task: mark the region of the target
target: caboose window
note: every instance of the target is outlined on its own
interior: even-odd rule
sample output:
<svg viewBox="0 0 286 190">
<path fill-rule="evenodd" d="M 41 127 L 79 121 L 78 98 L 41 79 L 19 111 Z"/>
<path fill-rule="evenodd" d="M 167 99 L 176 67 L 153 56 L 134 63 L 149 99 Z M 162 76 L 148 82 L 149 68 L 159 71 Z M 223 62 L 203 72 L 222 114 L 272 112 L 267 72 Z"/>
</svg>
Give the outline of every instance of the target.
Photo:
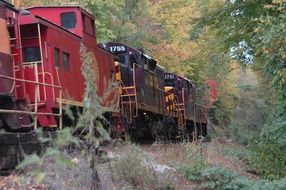
<svg viewBox="0 0 286 190">
<path fill-rule="evenodd" d="M 60 67 L 60 49 L 58 48 L 54 48 L 54 55 L 55 67 L 61 68 Z"/>
<path fill-rule="evenodd" d="M 76 27 L 76 16 L 75 12 L 64 12 L 66 13 L 61 13 L 60 18 L 61 16 L 61 26 L 66 29 L 71 29 Z"/>
<path fill-rule="evenodd" d="M 40 61 L 41 59 L 40 48 L 38 47 L 27 47 L 29 48 L 25 48 L 23 49 L 24 57 L 24 62 L 31 62 Z"/>
<path fill-rule="evenodd" d="M 90 18 L 84 15 L 83 16 L 83 24 L 84 32 L 89 34 L 93 36 L 94 36 L 94 21 Z"/>
<path fill-rule="evenodd" d="M 69 54 L 65 52 L 62 53 L 63 62 L 63 66 L 65 70 L 69 70 L 70 69 L 69 60 Z"/>
</svg>

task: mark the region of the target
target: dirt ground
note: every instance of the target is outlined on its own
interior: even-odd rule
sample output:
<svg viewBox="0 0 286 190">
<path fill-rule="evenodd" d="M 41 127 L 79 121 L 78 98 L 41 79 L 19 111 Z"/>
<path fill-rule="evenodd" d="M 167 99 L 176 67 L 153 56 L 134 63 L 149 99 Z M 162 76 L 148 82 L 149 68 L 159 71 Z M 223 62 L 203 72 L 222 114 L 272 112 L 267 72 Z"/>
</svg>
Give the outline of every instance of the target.
<svg viewBox="0 0 286 190">
<path fill-rule="evenodd" d="M 245 165 L 242 161 L 235 157 L 225 154 L 225 149 L 233 149 L 240 148 L 239 145 L 232 144 L 231 142 L 221 142 L 218 140 L 212 140 L 211 142 L 203 143 L 196 145 L 188 145 L 179 143 L 175 144 L 164 144 L 156 143 L 152 145 L 137 145 L 134 147 L 140 151 L 139 161 L 144 167 L 149 168 L 148 171 L 153 171 L 147 174 L 156 179 L 149 182 L 153 184 L 144 186 L 145 181 L 141 182 L 135 187 L 131 185 L 127 178 L 123 177 L 118 174 L 119 169 L 116 169 L 115 160 L 119 159 L 125 156 L 126 149 L 123 149 L 119 147 L 108 146 L 101 148 L 104 153 L 104 158 L 99 158 L 97 168 L 100 181 L 100 185 L 99 189 L 105 190 L 142 189 L 169 189 L 166 187 L 173 187 L 170 189 L 183 190 L 190 190 L 195 189 L 196 184 L 188 180 L 173 166 L 172 162 L 184 163 L 188 163 L 191 157 L 186 157 L 188 149 L 184 148 L 187 146 L 196 148 L 206 161 L 207 166 L 211 166 L 222 167 L 252 179 L 256 179 L 256 176 L 247 172 Z M 18 190 L 26 189 L 31 190 L 62 189 L 63 186 L 51 186 L 50 183 L 45 183 L 37 185 L 29 184 L 29 182 L 24 183 L 30 185 L 23 186 L 19 185 L 19 176 L 23 175 L 21 174 L 13 172 L 10 176 L 0 176 L 0 190 Z M 68 175 L 64 177 L 69 179 L 78 178 L 75 176 L 87 174 L 89 173 L 85 171 L 85 167 L 81 166 L 82 170 L 77 170 L 78 174 Z M 90 189 L 90 184 L 86 184 L 75 187 L 70 186 L 64 189 Z M 131 171 L 133 166 L 127 166 L 126 169 Z M 87 162 L 82 164 L 87 166 Z M 79 159 L 74 157 L 73 157 L 73 159 Z M 33 181 L 29 178 L 26 179 Z M 49 179 L 51 182 L 52 178 Z"/>
</svg>

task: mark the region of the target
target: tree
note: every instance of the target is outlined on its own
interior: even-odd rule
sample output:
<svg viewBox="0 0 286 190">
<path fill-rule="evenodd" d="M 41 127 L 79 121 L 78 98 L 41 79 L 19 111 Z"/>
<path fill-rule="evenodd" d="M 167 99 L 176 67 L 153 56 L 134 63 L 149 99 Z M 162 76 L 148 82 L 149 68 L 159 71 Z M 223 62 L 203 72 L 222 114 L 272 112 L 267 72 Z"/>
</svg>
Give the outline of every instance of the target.
<svg viewBox="0 0 286 190">
<path fill-rule="evenodd" d="M 191 36 L 195 38 L 201 35 L 205 30 L 214 29 L 218 31 L 216 37 L 225 39 L 222 41 L 223 51 L 227 52 L 235 59 L 244 64 L 253 64 L 253 68 L 261 77 L 269 79 L 268 83 L 272 84 L 277 99 L 274 108 L 273 114 L 269 114 L 267 123 L 264 127 L 257 142 L 254 147 L 255 156 L 253 158 L 253 166 L 255 166 L 256 171 L 261 173 L 265 178 L 277 178 L 285 176 L 285 172 L 286 143 L 285 139 L 286 133 L 285 129 L 286 99 L 286 85 L 285 81 L 286 71 L 285 67 L 286 59 L 285 39 L 286 33 L 285 29 L 286 11 L 286 5 L 285 1 L 277 0 L 248 0 L 250 1 L 239 0 L 233 1 L 229 0 L 219 7 L 211 11 L 207 11 L 199 18 L 195 28 L 191 31 Z"/>
</svg>

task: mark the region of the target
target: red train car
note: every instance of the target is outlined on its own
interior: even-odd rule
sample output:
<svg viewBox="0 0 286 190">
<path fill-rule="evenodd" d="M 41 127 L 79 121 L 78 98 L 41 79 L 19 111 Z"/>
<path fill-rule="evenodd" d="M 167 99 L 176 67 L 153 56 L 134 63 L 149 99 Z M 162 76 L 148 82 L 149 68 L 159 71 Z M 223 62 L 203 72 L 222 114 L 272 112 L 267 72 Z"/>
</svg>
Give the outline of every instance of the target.
<svg viewBox="0 0 286 190">
<path fill-rule="evenodd" d="M 19 33 L 18 16 L 19 12 L 10 4 L 5 1 L 0 0 L 0 34 L 1 38 L 0 49 L 0 128 L 5 127 L 7 124 L 12 129 L 17 128 L 17 126 L 27 126 L 30 122 L 29 116 L 26 114 L 24 114 L 25 110 L 25 104 L 22 100 L 18 100 L 16 96 L 15 88 L 17 88 L 17 84 L 15 80 L 17 68 L 16 66 L 19 62 L 20 53 L 19 48 L 19 42 L 20 38 Z"/>
<path fill-rule="evenodd" d="M 84 10 L 76 6 L 69 7 L 36 7 L 25 10 L 19 13 L 18 20 L 15 24 L 18 28 L 18 35 L 15 35 L 15 43 L 11 50 L 15 52 L 14 61 L 14 67 L 7 69 L 15 75 L 13 76 L 9 75 L 9 82 L 16 84 L 9 90 L 14 93 L 15 101 L 23 102 L 24 111 L 19 113 L 34 116 L 36 121 L 34 126 L 53 127 L 62 126 L 62 105 L 83 106 L 84 86 L 84 79 L 81 69 L 83 61 L 81 60 L 80 49 L 82 43 L 87 49 L 86 55 L 93 63 L 93 67 L 95 75 L 94 80 L 98 96 L 102 97 L 101 102 L 102 106 L 112 107 L 114 108 L 118 107 L 118 89 L 115 88 L 107 94 L 109 84 L 114 82 L 115 64 L 115 57 L 101 48 L 97 46 L 96 35 L 94 24 L 94 17 Z M 30 127 L 25 123 L 10 122 L 9 127 L 17 128 Z M 10 108 L 1 112 L 19 112 L 19 110 Z M 10 74 L 6 71 L 6 75 Z"/>
</svg>

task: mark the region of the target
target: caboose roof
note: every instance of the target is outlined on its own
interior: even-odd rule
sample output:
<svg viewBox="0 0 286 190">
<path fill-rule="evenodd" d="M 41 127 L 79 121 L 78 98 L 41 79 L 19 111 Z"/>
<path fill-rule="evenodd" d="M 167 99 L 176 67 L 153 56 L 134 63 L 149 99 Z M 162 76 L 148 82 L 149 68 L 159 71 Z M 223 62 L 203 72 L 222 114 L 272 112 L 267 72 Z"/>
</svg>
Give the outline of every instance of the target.
<svg viewBox="0 0 286 190">
<path fill-rule="evenodd" d="M 78 38 L 82 38 L 81 37 L 68 30 L 61 27 L 48 20 L 37 15 L 20 15 L 19 20 L 20 18 L 20 25 L 31 24 L 35 23 L 39 23 L 43 25 L 48 27 L 52 27 L 56 28 L 60 31 L 63 31 L 68 33 Z"/>
<path fill-rule="evenodd" d="M 85 14 L 94 19 L 94 17 L 91 13 L 79 6 L 70 5 L 66 5 L 64 6 L 35 6 L 27 8 L 26 9 L 26 10 L 37 9 L 69 9 L 71 8 L 78 9 Z"/>
</svg>

